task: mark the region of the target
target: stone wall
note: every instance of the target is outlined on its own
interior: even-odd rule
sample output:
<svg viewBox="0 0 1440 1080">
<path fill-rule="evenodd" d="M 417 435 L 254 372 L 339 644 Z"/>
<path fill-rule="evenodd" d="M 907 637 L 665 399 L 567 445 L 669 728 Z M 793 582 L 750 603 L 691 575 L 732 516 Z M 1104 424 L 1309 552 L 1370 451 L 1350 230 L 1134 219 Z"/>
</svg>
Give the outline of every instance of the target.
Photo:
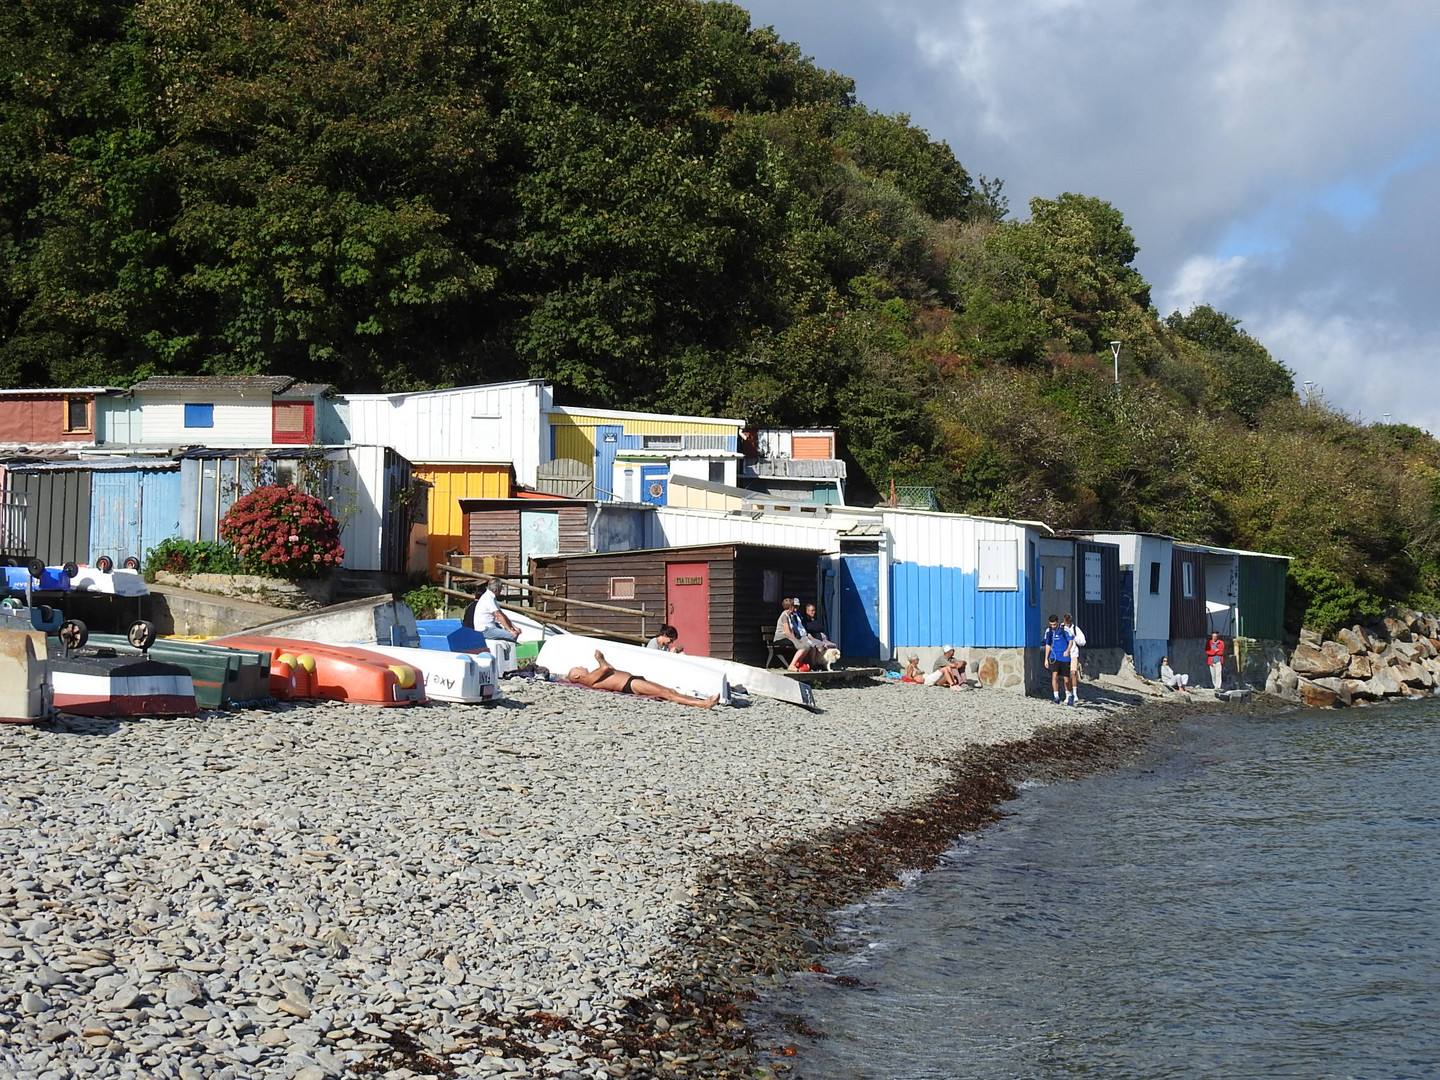
<svg viewBox="0 0 1440 1080">
<path fill-rule="evenodd" d="M 1270 660 L 1265 684 L 1267 692 L 1316 707 L 1345 706 L 1381 700 L 1385 698 L 1436 692 L 1440 685 L 1440 619 L 1414 611 L 1393 610 L 1389 616 L 1337 631 L 1330 641 L 1311 631 L 1302 631 L 1301 640 L 1287 663 Z"/>
<path fill-rule="evenodd" d="M 970 678 L 978 679 L 983 686 L 1022 695 L 1037 693 L 1043 689 L 1048 694 L 1048 674 L 1042 667 L 1039 649 L 956 647 L 956 659 L 965 661 Z M 914 647 L 900 650 L 895 662 L 903 669 L 910 655 L 918 655 L 922 669 L 928 672 L 941 653 L 940 647 Z"/>
<path fill-rule="evenodd" d="M 334 598 L 332 579 L 292 581 L 249 575 L 210 574 L 206 573 L 188 574 L 160 571 L 154 576 L 157 583 L 193 591 L 209 593 L 285 609 L 302 611 L 313 610 L 330 604 Z"/>
</svg>

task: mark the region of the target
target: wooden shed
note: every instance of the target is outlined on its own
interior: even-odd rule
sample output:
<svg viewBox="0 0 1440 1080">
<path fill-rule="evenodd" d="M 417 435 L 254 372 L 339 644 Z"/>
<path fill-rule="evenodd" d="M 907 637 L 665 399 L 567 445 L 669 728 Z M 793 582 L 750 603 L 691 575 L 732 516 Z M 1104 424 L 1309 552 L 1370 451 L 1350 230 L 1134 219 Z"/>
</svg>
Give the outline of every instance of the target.
<svg viewBox="0 0 1440 1080">
<path fill-rule="evenodd" d="M 525 491 L 514 498 L 479 499 L 461 498 L 458 505 L 464 513 L 469 556 L 500 557 L 497 567 L 510 576 L 522 576 L 528 573 L 528 562 L 531 557 L 570 553 L 584 553 L 591 550 L 590 529 L 593 502 Z M 432 564 L 445 561 L 445 550 L 432 550 Z"/>
<path fill-rule="evenodd" d="M 1175 544 L 1172 549 L 1171 572 L 1170 628 L 1169 638 L 1172 643 L 1180 640 L 1205 638 L 1210 631 L 1206 603 L 1206 557 L 1203 549 Z"/>
<path fill-rule="evenodd" d="M 533 583 L 570 598 L 654 612 L 656 617 L 645 619 L 645 633 L 652 634 L 667 621 L 678 629 L 680 644 L 689 652 L 763 666 L 767 655 L 761 627 L 774 627 L 783 597 L 790 596 L 811 602 L 818 596 L 821 551 L 743 543 L 719 543 L 695 546 L 540 558 L 533 559 Z M 621 613 L 575 608 L 567 617 L 599 629 L 631 634 L 639 633 L 638 618 Z M 563 616 L 563 600 L 551 598 L 544 605 Z"/>
</svg>

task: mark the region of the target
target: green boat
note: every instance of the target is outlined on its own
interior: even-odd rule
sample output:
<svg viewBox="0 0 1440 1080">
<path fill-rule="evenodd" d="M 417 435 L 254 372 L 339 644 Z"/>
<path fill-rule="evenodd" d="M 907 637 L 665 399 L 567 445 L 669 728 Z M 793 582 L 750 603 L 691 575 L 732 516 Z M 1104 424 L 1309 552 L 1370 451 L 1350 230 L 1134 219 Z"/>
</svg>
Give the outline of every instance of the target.
<svg viewBox="0 0 1440 1080">
<path fill-rule="evenodd" d="M 218 708 L 265 700 L 271 697 L 269 683 L 270 655 L 262 652 L 235 649 L 198 642 L 159 639 L 147 650 L 151 659 L 184 667 L 191 672 L 197 706 L 201 708 Z M 94 648 L 112 648 L 120 655 L 140 653 L 124 635 L 93 633 L 88 636 L 88 646 Z"/>
</svg>

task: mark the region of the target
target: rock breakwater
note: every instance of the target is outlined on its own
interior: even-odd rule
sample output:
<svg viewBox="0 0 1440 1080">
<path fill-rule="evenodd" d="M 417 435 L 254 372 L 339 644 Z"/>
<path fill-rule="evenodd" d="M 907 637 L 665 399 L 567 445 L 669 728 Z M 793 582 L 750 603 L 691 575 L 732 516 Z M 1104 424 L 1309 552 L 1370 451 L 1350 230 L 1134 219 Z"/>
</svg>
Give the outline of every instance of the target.
<svg viewBox="0 0 1440 1080">
<path fill-rule="evenodd" d="M 1388 698 L 1434 692 L 1440 684 L 1440 619 L 1416 611 L 1397 611 L 1388 616 L 1338 630 L 1329 641 L 1314 631 L 1305 630 L 1287 665 L 1275 665 L 1268 676 L 1266 690 L 1279 697 L 1317 707 L 1347 706 L 1368 703 Z"/>
</svg>

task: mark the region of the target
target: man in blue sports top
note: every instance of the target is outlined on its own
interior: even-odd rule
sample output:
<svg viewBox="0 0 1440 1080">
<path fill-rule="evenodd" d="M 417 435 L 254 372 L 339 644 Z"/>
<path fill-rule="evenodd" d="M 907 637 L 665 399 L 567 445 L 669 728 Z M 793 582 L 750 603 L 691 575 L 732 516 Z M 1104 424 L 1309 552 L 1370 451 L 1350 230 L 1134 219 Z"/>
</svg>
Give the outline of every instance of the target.
<svg viewBox="0 0 1440 1080">
<path fill-rule="evenodd" d="M 1048 618 L 1049 626 L 1042 639 L 1045 667 L 1052 672 L 1052 697 L 1056 704 L 1060 703 L 1062 689 L 1066 692 L 1066 704 L 1075 705 L 1074 691 L 1069 684 L 1071 665 L 1070 654 L 1073 637 L 1060 625 L 1060 619 L 1053 614 Z"/>
</svg>

